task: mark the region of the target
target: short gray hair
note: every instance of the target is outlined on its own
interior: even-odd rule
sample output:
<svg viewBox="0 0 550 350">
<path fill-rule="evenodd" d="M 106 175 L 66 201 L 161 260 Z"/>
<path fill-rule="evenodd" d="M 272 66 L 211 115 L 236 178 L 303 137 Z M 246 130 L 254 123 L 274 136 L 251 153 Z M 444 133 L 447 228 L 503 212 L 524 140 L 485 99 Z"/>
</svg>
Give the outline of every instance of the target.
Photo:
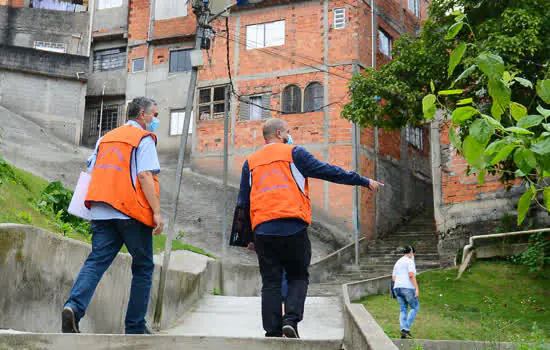
<svg viewBox="0 0 550 350">
<path fill-rule="evenodd" d="M 138 117 L 142 110 L 148 112 L 151 110 L 152 106 L 157 105 L 156 101 L 150 98 L 144 97 L 137 97 L 130 102 L 128 106 L 127 115 L 128 119 L 134 119 Z"/>
<path fill-rule="evenodd" d="M 284 120 L 276 118 L 272 118 L 274 119 L 270 119 L 264 124 L 263 129 L 263 136 L 265 140 L 269 140 L 273 138 L 278 130 L 285 131 L 286 122 Z"/>
</svg>

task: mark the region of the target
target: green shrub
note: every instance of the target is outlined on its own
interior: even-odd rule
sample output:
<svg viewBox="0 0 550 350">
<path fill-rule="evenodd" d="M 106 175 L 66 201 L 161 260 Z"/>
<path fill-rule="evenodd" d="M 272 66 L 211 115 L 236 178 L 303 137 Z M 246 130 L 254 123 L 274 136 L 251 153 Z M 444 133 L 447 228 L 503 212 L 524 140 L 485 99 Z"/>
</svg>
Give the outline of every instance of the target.
<svg viewBox="0 0 550 350">
<path fill-rule="evenodd" d="M 514 255 L 509 259 L 514 263 L 527 266 L 530 272 L 538 272 L 542 270 L 544 266 L 550 264 L 550 235 L 547 233 L 540 233 L 532 235 L 529 240 L 529 248 L 524 252 Z"/>
</svg>

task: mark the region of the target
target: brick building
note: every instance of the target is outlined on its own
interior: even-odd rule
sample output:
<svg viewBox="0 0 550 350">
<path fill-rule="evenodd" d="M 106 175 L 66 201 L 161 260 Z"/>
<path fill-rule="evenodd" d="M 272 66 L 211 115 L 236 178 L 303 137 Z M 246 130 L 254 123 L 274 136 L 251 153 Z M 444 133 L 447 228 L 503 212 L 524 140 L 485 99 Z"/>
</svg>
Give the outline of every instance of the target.
<svg viewBox="0 0 550 350">
<path fill-rule="evenodd" d="M 48 0 L 0 0 L 0 105 L 35 122 L 50 133 L 75 144 L 80 144 L 87 84 L 89 37 L 89 15 L 86 11 L 86 6 L 66 3 L 63 10 L 54 11 L 45 8 L 56 3 Z"/>
<path fill-rule="evenodd" d="M 225 17 L 213 23 L 214 34 L 204 67 L 200 70 L 195 113 L 197 117 L 192 157 L 194 168 L 218 176 L 221 172 L 223 144 L 224 88 L 229 84 L 228 63 L 231 68 L 231 76 L 235 92 L 230 101 L 230 171 L 235 179 L 239 177 L 241 167 L 246 157 L 264 144 L 260 128 L 266 118 L 278 117 L 288 121 L 294 141 L 305 147 L 318 158 L 348 169 L 352 168 L 352 125 L 340 117 L 343 105 L 349 101 L 348 84 L 354 69 L 358 71 L 372 64 L 372 27 L 370 2 L 347 0 L 329 0 L 325 1 L 268 1 L 231 10 L 226 28 Z M 409 211 L 432 201 L 429 159 L 429 143 L 428 130 L 414 129 L 389 133 L 365 129 L 360 131 L 359 160 L 361 174 L 386 182 L 385 190 L 376 198 L 366 189 L 361 189 L 359 205 L 361 231 L 370 237 L 390 229 Z M 377 42 L 376 61 L 379 66 L 391 58 L 391 44 L 403 33 L 415 34 L 421 20 L 426 14 L 427 1 L 390 0 L 376 2 L 375 36 Z M 353 218 L 352 201 L 352 188 L 313 179 L 310 184 L 315 216 L 325 218 L 350 232 L 346 237 L 337 237 L 342 243 L 350 242 Z"/>
</svg>

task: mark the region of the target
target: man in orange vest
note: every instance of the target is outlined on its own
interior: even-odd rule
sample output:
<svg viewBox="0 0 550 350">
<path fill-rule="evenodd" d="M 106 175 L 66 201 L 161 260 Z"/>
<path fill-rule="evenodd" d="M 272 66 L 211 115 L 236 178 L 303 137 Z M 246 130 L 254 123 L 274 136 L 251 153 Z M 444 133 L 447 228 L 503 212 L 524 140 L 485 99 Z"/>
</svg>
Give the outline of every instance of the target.
<svg viewBox="0 0 550 350">
<path fill-rule="evenodd" d="M 128 106 L 128 123 L 109 132 L 98 141 L 95 151 L 88 161 L 88 169 L 92 175 L 85 201 L 85 205 L 91 210 L 92 251 L 85 262 L 78 275 L 62 312 L 62 332 L 67 333 L 79 333 L 79 321 L 83 317 L 101 278 L 124 244 L 132 257 L 132 282 L 125 322 L 125 330 L 127 334 L 150 334 L 145 321 L 152 282 L 152 276 L 154 268 L 152 235 L 158 235 L 164 230 L 160 210 L 158 175 L 160 168 L 156 147 L 156 137 L 154 133 L 159 123 L 157 103 L 153 100 L 142 96 L 134 99 Z"/>
<path fill-rule="evenodd" d="M 266 145 L 248 158 L 243 165 L 240 189 L 237 205 L 241 207 L 250 207 L 250 218 L 255 237 L 254 242 L 262 278 L 262 316 L 263 326 L 267 337 L 279 337 L 298 338 L 298 324 L 303 318 L 304 307 L 309 281 L 309 268 L 311 257 L 311 247 L 306 228 L 311 222 L 311 205 L 309 196 L 308 177 L 317 178 L 341 184 L 363 186 L 375 191 L 383 184 L 318 160 L 302 147 L 292 146 L 292 139 L 286 122 L 280 119 L 270 119 L 263 125 L 263 134 Z M 282 269 L 286 271 L 288 290 L 285 303 L 285 314 L 283 318 L 281 306 Z"/>
</svg>

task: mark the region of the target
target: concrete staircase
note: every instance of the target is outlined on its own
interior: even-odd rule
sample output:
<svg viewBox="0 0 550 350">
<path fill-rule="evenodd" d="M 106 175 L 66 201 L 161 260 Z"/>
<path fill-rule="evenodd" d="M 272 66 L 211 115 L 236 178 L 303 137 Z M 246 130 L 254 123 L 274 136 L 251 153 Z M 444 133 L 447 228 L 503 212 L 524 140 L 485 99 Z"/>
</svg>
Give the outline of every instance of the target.
<svg viewBox="0 0 550 350">
<path fill-rule="evenodd" d="M 426 212 L 418 216 L 377 240 L 368 242 L 366 252 L 361 255 L 359 265 L 349 264 L 342 266 L 341 270 L 326 281 L 319 283 L 310 284 L 308 291 L 308 296 L 327 296 L 340 295 L 342 284 L 391 274 L 395 263 L 403 254 L 403 249 L 409 245 L 414 246 L 417 252 L 415 259 L 417 270 L 419 272 L 440 267 L 439 256 L 437 248 L 438 238 L 432 212 Z"/>
</svg>

